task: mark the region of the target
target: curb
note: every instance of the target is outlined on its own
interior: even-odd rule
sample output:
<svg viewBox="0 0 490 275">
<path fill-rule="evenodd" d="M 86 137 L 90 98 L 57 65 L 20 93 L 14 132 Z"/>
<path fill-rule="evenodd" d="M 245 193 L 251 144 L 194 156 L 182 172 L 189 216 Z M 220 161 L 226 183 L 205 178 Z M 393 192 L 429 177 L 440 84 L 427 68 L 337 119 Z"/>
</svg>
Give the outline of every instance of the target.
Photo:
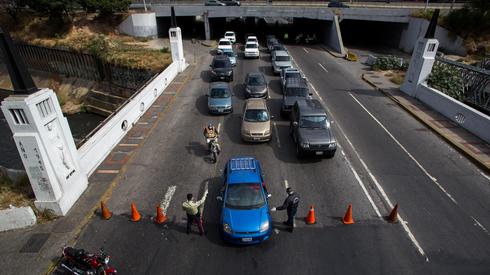
<svg viewBox="0 0 490 275">
<path fill-rule="evenodd" d="M 450 137 L 445 135 L 421 118 L 410 109 L 403 104 L 394 96 L 388 92 L 376 86 L 376 85 L 366 78 L 364 72 L 361 77 L 362 79 L 376 90 L 381 92 L 388 97 L 393 101 L 399 106 L 410 114 L 416 119 L 427 127 L 433 132 L 440 136 L 454 148 L 468 157 L 474 164 L 488 172 L 490 172 L 490 166 L 481 161 L 472 154 L 469 150 L 465 148 L 460 146 L 455 142 Z"/>
</svg>

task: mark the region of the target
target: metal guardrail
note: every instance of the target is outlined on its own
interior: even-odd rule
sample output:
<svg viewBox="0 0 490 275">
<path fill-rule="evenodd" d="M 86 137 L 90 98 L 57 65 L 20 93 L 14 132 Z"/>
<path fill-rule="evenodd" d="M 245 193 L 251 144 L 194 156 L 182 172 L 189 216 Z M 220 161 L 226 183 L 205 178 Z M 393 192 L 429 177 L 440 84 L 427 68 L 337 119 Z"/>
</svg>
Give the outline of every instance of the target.
<svg viewBox="0 0 490 275">
<path fill-rule="evenodd" d="M 490 58 L 479 63 L 479 67 L 465 64 L 445 59 L 441 57 L 436 57 L 436 66 L 442 63 L 455 69 L 459 72 L 462 81 L 463 93 L 463 100 L 483 110 L 487 113 L 490 113 Z"/>
</svg>

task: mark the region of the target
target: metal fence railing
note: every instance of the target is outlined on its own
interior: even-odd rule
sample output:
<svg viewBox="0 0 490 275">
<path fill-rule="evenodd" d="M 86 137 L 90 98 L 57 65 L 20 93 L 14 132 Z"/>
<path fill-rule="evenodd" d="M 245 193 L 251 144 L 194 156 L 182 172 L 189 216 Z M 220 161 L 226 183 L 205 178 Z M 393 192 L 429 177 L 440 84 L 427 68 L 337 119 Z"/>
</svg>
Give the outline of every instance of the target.
<svg viewBox="0 0 490 275">
<path fill-rule="evenodd" d="M 33 69 L 53 73 L 95 81 L 105 81 L 125 88 L 136 89 L 142 85 L 156 73 L 149 70 L 126 67 L 112 64 L 105 62 L 98 57 L 90 54 L 83 53 L 53 48 L 44 47 L 19 43 L 15 43 L 17 48 L 26 65 L 29 69 Z"/>
<path fill-rule="evenodd" d="M 443 92 L 450 95 L 454 94 L 450 89 L 458 89 L 460 93 L 459 99 L 490 115 L 490 59 L 482 60 L 477 66 L 473 66 L 445 59 L 441 57 L 436 57 L 436 59 L 433 70 L 438 67 L 447 69 L 449 76 L 450 74 L 457 85 L 441 85 L 429 84 L 435 88 L 439 89 Z"/>
</svg>

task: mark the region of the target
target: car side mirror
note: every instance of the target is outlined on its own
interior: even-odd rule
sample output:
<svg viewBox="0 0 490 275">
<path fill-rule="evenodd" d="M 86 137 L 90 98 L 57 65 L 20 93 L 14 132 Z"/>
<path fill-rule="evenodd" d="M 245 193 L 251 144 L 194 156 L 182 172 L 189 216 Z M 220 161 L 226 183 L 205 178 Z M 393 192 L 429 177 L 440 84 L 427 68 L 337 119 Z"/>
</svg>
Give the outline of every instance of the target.
<svg viewBox="0 0 490 275">
<path fill-rule="evenodd" d="M 268 199 L 272 197 L 273 196 L 269 193 L 268 192 L 267 197 Z"/>
<path fill-rule="evenodd" d="M 313 96 L 313 93 L 311 92 L 309 92 L 309 96 Z"/>
<path fill-rule="evenodd" d="M 221 196 L 217 196 L 216 199 L 218 201 L 223 201 L 223 198 Z"/>
<path fill-rule="evenodd" d="M 299 122 L 295 121 L 292 123 L 293 127 L 298 127 L 298 123 Z"/>
</svg>

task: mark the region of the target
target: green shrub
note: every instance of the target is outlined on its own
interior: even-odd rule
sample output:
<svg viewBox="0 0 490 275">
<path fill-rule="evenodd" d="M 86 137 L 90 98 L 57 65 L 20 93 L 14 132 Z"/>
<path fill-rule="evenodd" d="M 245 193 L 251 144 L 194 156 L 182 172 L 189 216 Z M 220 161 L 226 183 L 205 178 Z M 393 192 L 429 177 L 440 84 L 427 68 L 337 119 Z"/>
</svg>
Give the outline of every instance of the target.
<svg viewBox="0 0 490 275">
<path fill-rule="evenodd" d="M 454 66 L 446 64 L 441 62 L 434 63 L 431 73 L 428 80 L 428 85 L 456 99 L 461 101 L 465 98 L 464 91 L 464 87 L 463 80 L 461 74 L 458 69 Z"/>
<path fill-rule="evenodd" d="M 165 53 L 170 53 L 170 52 L 169 48 L 165 47 L 161 49 L 160 48 L 160 52 Z"/>
<path fill-rule="evenodd" d="M 401 58 L 394 56 L 391 55 L 387 56 L 382 56 L 377 58 L 375 64 L 371 67 L 375 70 L 397 70 L 406 71 L 408 68 L 408 63 Z"/>
</svg>

